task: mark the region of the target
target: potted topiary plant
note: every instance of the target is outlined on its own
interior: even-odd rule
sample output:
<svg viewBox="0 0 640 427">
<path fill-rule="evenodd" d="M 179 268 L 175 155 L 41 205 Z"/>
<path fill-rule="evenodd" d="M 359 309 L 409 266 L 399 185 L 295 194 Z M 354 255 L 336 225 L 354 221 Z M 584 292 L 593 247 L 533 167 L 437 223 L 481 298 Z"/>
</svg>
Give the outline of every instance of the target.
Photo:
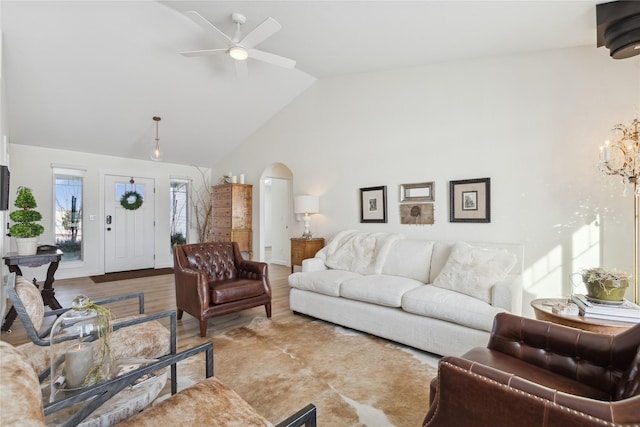
<svg viewBox="0 0 640 427">
<path fill-rule="evenodd" d="M 37 251 L 37 237 L 43 233 L 44 227 L 36 222 L 42 220 L 42 215 L 37 211 L 32 209 L 37 208 L 37 203 L 30 189 L 26 187 L 20 187 L 14 206 L 20 209 L 10 213 L 10 218 L 15 224 L 11 226 L 9 230 L 11 235 L 16 238 L 18 255 L 34 255 Z"/>
</svg>

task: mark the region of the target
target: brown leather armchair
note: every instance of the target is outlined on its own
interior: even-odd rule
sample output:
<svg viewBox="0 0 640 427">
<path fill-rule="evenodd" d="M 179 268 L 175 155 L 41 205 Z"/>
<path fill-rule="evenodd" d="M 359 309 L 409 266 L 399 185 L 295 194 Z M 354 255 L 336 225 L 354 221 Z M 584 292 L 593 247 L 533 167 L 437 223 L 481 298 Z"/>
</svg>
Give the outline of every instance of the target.
<svg viewBox="0 0 640 427">
<path fill-rule="evenodd" d="M 243 310 L 261 305 L 265 306 L 267 318 L 271 318 L 271 289 L 268 278 L 268 267 L 266 263 L 244 260 L 235 241 L 225 243 L 205 243 L 174 246 L 174 267 L 177 313 L 177 318 L 181 319 L 184 311 L 200 320 L 200 337 L 205 337 L 209 318 Z"/>
<path fill-rule="evenodd" d="M 424 421 L 423 426 L 549 426 L 640 425 L 640 324 L 616 335 L 597 334 L 546 322 L 501 313 L 496 316 L 487 348 L 475 348 L 460 357 L 445 357 L 440 361 L 438 377 L 431 383 L 431 406 Z"/>
</svg>

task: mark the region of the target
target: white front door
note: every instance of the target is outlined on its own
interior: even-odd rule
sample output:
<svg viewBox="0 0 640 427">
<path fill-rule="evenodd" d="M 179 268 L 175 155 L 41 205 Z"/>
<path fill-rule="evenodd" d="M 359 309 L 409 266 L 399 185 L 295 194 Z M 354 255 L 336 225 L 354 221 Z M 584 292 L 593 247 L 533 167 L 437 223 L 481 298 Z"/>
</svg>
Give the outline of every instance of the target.
<svg viewBox="0 0 640 427">
<path fill-rule="evenodd" d="M 105 199 L 105 213 L 104 217 L 105 237 L 105 273 L 150 268 L 154 268 L 154 259 L 155 199 L 154 179 L 108 175 L 104 176 Z M 121 203 L 121 198 L 127 191 L 135 191 L 141 196 L 142 204 L 136 209 L 126 209 Z M 136 201 L 135 196 L 129 197 L 129 203 Z"/>
</svg>

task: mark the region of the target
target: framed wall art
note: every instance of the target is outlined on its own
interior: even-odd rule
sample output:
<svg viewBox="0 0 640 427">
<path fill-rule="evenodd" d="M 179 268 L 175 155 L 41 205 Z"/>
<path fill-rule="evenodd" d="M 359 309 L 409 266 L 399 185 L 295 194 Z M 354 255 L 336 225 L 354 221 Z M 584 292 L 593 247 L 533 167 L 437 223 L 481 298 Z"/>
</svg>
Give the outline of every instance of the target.
<svg viewBox="0 0 640 427">
<path fill-rule="evenodd" d="M 433 203 L 409 203 L 400 205 L 400 224 L 416 224 L 421 225 L 430 224 L 434 224 L 434 208 Z"/>
<path fill-rule="evenodd" d="M 423 182 L 425 183 L 405 184 L 400 184 L 400 202 L 425 202 L 434 201 L 434 182 Z"/>
<path fill-rule="evenodd" d="M 379 186 L 377 187 L 360 188 L 360 196 L 361 212 L 360 223 L 387 223 L 386 186 Z"/>
<path fill-rule="evenodd" d="M 465 222 L 486 223 L 490 223 L 490 178 L 450 181 L 450 222 Z"/>
</svg>

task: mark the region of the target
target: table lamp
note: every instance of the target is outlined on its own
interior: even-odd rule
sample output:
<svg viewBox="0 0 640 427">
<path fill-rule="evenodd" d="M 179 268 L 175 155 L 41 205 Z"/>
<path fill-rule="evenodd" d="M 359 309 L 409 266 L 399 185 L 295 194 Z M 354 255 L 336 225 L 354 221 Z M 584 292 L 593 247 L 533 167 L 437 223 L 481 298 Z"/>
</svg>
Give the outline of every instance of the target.
<svg viewBox="0 0 640 427">
<path fill-rule="evenodd" d="M 317 196 L 305 195 L 300 196 L 296 196 L 294 202 L 294 210 L 296 214 L 304 214 L 303 220 L 304 222 L 304 232 L 302 238 L 308 239 L 312 239 L 312 234 L 310 230 L 310 218 L 309 214 L 318 213 L 319 211 L 319 199 Z"/>
</svg>

